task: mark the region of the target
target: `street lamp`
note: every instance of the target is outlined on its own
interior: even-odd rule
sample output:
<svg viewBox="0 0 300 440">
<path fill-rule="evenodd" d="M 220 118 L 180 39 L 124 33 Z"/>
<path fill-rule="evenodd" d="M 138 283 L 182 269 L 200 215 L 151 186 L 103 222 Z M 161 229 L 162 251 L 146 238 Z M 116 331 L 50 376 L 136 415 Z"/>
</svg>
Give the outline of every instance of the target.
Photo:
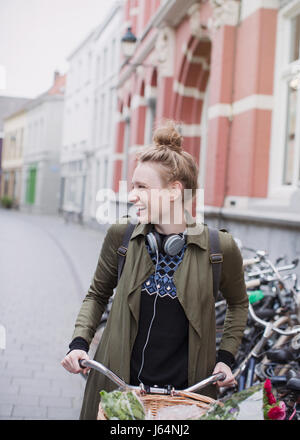
<svg viewBox="0 0 300 440">
<path fill-rule="evenodd" d="M 128 27 L 128 28 L 125 34 L 121 40 L 121 46 L 123 54 L 126 59 L 128 59 L 132 57 L 135 51 L 137 40 L 136 36 L 132 33 L 131 27 Z"/>
<path fill-rule="evenodd" d="M 133 33 L 131 29 L 133 28 L 129 27 L 128 27 L 126 32 L 124 36 L 122 37 L 121 42 L 121 49 L 124 56 L 126 60 L 124 64 L 125 65 L 129 65 L 135 67 L 143 66 L 144 67 L 149 67 L 153 68 L 153 64 L 135 63 L 131 63 L 129 62 L 130 58 L 134 55 L 136 49 L 137 43 L 137 38 Z"/>
</svg>

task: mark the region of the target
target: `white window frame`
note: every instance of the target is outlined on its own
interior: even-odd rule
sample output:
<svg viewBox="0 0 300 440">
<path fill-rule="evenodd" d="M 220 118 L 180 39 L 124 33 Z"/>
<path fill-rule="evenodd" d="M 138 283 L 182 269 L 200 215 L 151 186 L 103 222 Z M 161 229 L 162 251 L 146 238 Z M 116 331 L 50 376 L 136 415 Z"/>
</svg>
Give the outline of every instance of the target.
<svg viewBox="0 0 300 440">
<path fill-rule="evenodd" d="M 146 145 L 150 145 L 152 141 L 154 125 L 156 114 L 157 102 L 156 97 L 152 97 L 152 100 L 150 99 L 147 100 L 148 106 L 147 104 L 146 112 L 145 127 L 144 140 L 144 144 Z"/>
<path fill-rule="evenodd" d="M 299 171 L 300 163 L 300 124 L 297 123 L 295 137 L 296 149 L 294 166 L 293 183 L 289 185 L 283 183 L 285 168 L 286 136 L 288 127 L 287 123 L 288 101 L 288 83 L 296 73 L 299 64 L 299 60 L 289 64 L 292 23 L 292 19 L 300 13 L 300 0 L 295 0 L 289 3 L 278 12 L 276 47 L 275 72 L 274 83 L 274 105 L 272 119 L 272 126 L 269 173 L 269 190 L 268 194 L 269 198 L 285 199 L 286 204 L 294 193 L 300 189 Z M 300 88 L 298 88 L 298 96 L 297 115 L 300 115 Z"/>
<path fill-rule="evenodd" d="M 208 111 L 209 105 L 210 83 L 210 77 L 209 77 L 205 91 L 202 111 L 201 118 L 201 141 L 200 148 L 199 167 L 199 171 L 198 182 L 200 190 L 205 188 L 206 172 L 207 149 L 208 135 Z"/>
</svg>

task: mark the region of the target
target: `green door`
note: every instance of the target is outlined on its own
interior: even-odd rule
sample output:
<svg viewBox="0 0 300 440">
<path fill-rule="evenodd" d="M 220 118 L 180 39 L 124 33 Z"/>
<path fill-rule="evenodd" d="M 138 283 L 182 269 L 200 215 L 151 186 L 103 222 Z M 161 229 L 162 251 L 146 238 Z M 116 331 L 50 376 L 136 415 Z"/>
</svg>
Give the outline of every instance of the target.
<svg viewBox="0 0 300 440">
<path fill-rule="evenodd" d="M 37 170 L 36 167 L 30 168 L 27 182 L 26 203 L 29 204 L 34 204 L 35 200 L 36 179 L 36 174 Z"/>
</svg>

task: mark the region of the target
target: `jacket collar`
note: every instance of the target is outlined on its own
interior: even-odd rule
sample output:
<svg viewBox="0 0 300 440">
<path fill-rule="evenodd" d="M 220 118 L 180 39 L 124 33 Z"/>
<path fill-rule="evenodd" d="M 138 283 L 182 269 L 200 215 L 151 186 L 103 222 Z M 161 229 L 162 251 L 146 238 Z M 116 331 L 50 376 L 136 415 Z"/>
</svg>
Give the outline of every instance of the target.
<svg viewBox="0 0 300 440">
<path fill-rule="evenodd" d="M 202 250 L 207 250 L 207 243 L 204 225 L 203 223 L 194 223 L 190 218 L 187 222 L 187 244 L 195 244 L 199 246 Z M 152 227 L 151 223 L 145 224 L 138 223 L 135 228 L 131 236 L 131 240 L 135 238 L 140 235 L 146 236 L 150 231 Z"/>
</svg>

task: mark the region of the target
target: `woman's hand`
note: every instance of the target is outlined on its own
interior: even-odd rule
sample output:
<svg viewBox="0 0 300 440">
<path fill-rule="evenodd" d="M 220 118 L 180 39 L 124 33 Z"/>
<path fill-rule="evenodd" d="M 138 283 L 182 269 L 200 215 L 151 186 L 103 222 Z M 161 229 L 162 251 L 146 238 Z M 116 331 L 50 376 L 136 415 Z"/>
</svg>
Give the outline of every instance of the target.
<svg viewBox="0 0 300 440">
<path fill-rule="evenodd" d="M 82 369 L 79 365 L 79 360 L 85 359 L 88 360 L 90 359 L 87 353 L 83 350 L 79 350 L 75 349 L 76 350 L 73 350 L 68 354 L 65 357 L 61 362 L 61 364 L 65 369 L 71 373 L 77 374 L 81 372 L 85 374 L 91 369 L 87 367 L 87 368 Z"/>
<path fill-rule="evenodd" d="M 222 381 L 218 381 L 217 384 L 220 387 L 234 387 L 232 386 L 236 385 L 236 381 L 229 366 L 222 362 L 218 362 L 215 367 L 213 373 L 214 374 L 220 373 L 224 373 L 226 376 L 224 380 Z"/>
</svg>

